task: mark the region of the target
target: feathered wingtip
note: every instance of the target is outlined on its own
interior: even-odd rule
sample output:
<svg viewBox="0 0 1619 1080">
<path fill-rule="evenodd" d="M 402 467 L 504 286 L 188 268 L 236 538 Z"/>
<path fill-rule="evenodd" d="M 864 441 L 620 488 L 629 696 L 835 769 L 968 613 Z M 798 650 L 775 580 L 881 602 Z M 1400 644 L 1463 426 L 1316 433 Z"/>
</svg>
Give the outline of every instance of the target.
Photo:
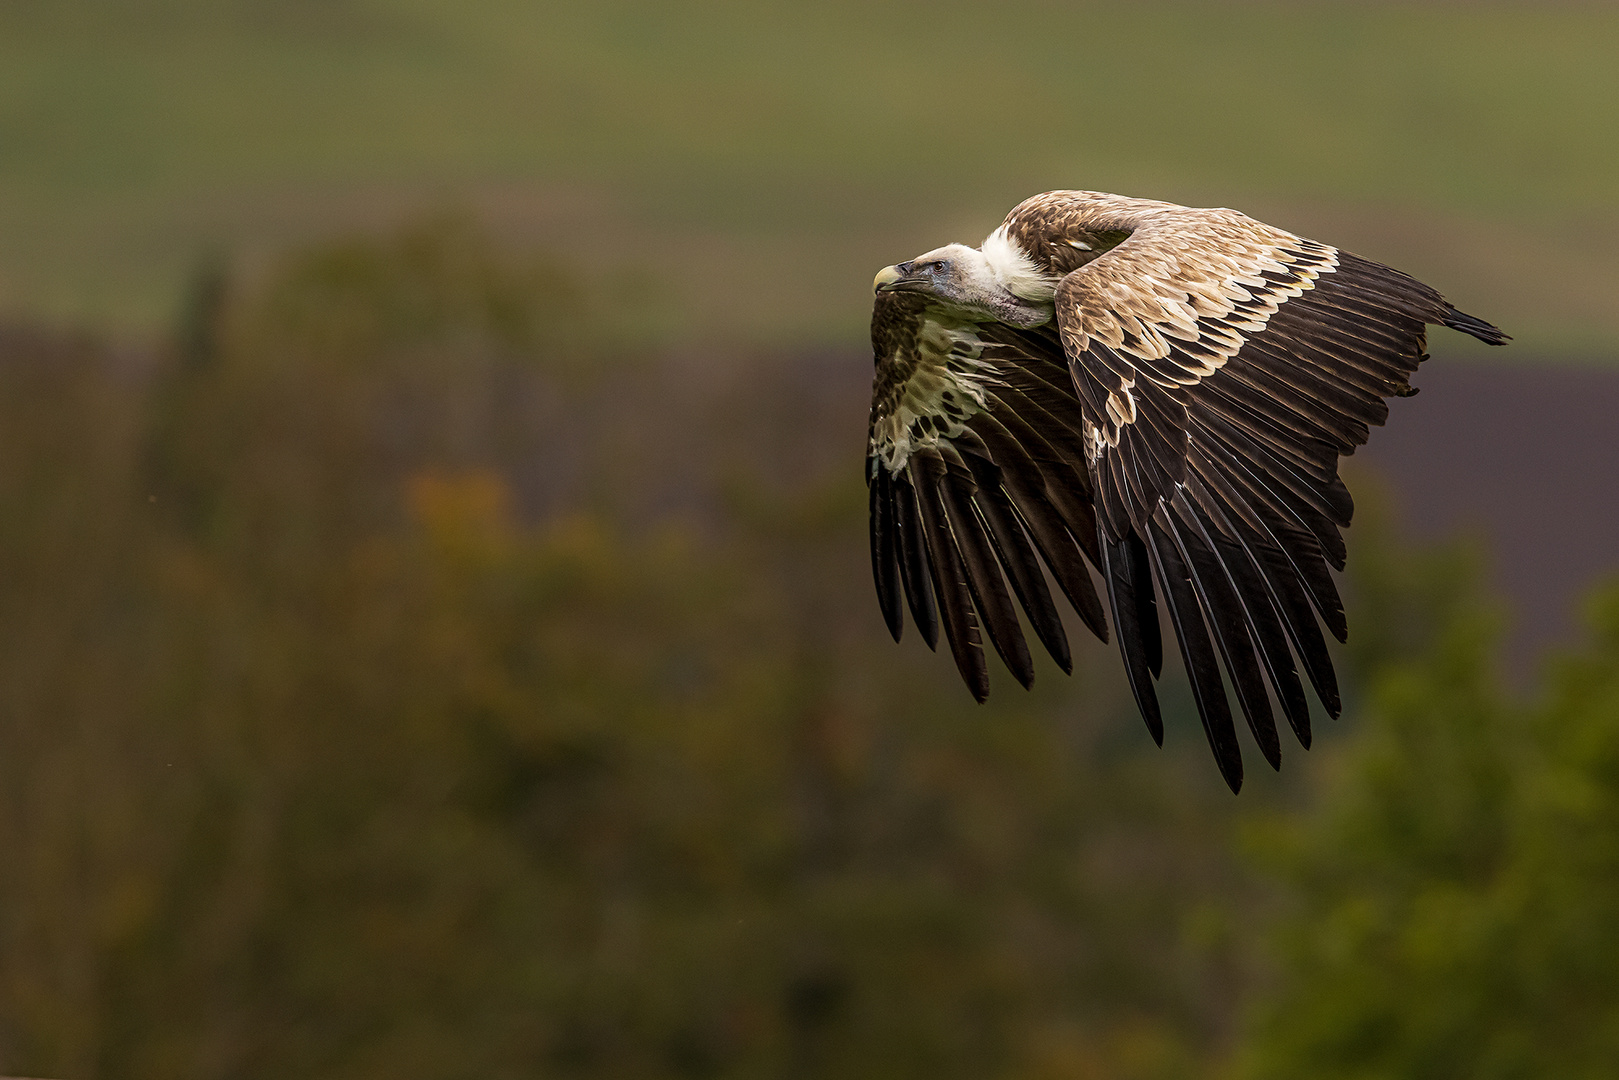
<svg viewBox="0 0 1619 1080">
<path fill-rule="evenodd" d="M 1474 316 L 1450 308 L 1443 320 L 1443 325 L 1468 334 L 1490 345 L 1499 346 L 1512 339 L 1495 326 Z"/>
</svg>

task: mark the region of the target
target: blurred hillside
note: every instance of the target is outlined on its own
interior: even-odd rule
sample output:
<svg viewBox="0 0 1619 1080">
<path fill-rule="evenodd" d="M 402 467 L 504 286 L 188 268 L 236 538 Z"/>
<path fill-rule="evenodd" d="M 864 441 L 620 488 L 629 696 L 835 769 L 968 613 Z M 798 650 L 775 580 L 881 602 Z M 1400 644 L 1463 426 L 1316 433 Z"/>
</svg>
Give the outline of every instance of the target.
<svg viewBox="0 0 1619 1080">
<path fill-rule="evenodd" d="M 1500 658 L 1515 681 L 1527 681 L 1550 647 L 1574 640 L 1581 600 L 1591 587 L 1619 572 L 1619 505 L 1606 495 L 1619 471 L 1619 432 L 1612 420 L 1619 411 L 1619 371 L 1609 366 L 1495 362 L 1459 363 L 1446 349 L 1445 334 L 1434 333 L 1434 356 L 1413 379 L 1421 395 L 1392 403 L 1390 420 L 1344 467 L 1359 500 L 1374 492 L 1389 500 L 1404 540 L 1421 544 L 1464 537 L 1485 557 L 1488 584 L 1501 600 L 1509 621 Z"/>
<path fill-rule="evenodd" d="M 816 380 L 790 384 L 742 365 L 659 363 L 550 333 L 556 315 L 593 302 L 548 264 L 507 256 L 464 228 L 432 222 L 394 237 L 329 244 L 292 260 L 252 291 L 204 278 L 176 348 L 145 359 L 82 340 L 12 333 L 0 341 L 0 939 L 0 1070 L 63 1077 L 967 1076 L 1083 1067 L 1171 1076 L 1230 1041 L 1246 973 L 1223 909 L 1247 891 L 1222 836 L 1233 813 L 1183 699 L 1171 694 L 1171 753 L 1157 753 L 1113 680 L 1111 649 L 1083 650 L 1074 680 L 1047 666 L 1033 695 L 1002 679 L 993 713 L 977 707 L 922 645 L 889 643 L 870 599 L 856 419 Z M 810 453 L 746 454 L 783 437 Z"/>
<path fill-rule="evenodd" d="M 434 205 L 469 208 L 507 234 L 539 242 L 614 283 L 617 319 L 663 341 L 859 342 L 872 269 L 950 239 L 977 240 L 1022 196 L 1053 187 L 1091 187 L 1207 205 L 1225 203 L 1411 271 L 1511 330 L 1530 355 L 1606 353 L 1619 339 L 1612 297 L 1619 289 L 1619 65 L 1619 9 L 1604 4 L 1171 2 L 1167 3 L 785 3 L 721 0 L 675 6 L 627 0 L 580 4 L 502 0 L 15 0 L 0 7 L 0 308 L 146 331 L 165 325 L 193 268 L 220 252 L 255 259 L 337 229 L 385 224 Z"/>
<path fill-rule="evenodd" d="M 0 1073 L 94 1080 L 161 1078 L 1107 1080 L 1607 1076 L 1619 1042 L 1619 593 L 1594 595 L 1583 647 L 1570 644 L 1568 607 L 1619 552 L 1611 501 L 1619 289 L 1619 9 L 1591 3 L 1086 3 L 690 4 L 403 0 L 10 0 L 0 23 Z M 1345 469 L 1359 503 L 1344 588 L 1353 635 L 1338 657 L 1347 713 L 1232 799 L 1218 779 L 1174 658 L 1165 673 L 1166 748 L 1154 749 L 1123 683 L 1116 652 L 1072 622 L 1073 678 L 1044 663 L 1027 694 L 995 663 L 990 704 L 974 706 L 945 657 L 886 636 L 871 593 L 860 464 L 871 370 L 865 332 L 872 269 L 950 238 L 976 239 L 1029 192 L 1074 184 L 1240 208 L 1416 272 L 1518 337 L 1493 368 L 1442 332 L 1412 398 Z M 1477 523 L 1494 539 L 1483 555 L 1405 543 Z M 1554 639 L 1559 659 L 1543 670 L 1521 658 Z"/>
<path fill-rule="evenodd" d="M 973 705 L 939 655 L 887 639 L 869 593 L 857 399 L 870 372 L 864 355 L 651 355 L 584 328 L 604 299 L 543 258 L 516 255 L 450 219 L 386 235 L 320 244 L 245 287 L 225 273 L 199 276 L 180 332 L 154 352 L 19 328 L 0 334 L 0 930 L 0 1070 L 58 1077 L 1012 1077 L 1032 1080 L 1297 1075 L 1300 1060 L 1326 1075 L 1426 1075 L 1423 1061 L 1602 1063 L 1619 943 L 1608 938 L 1619 875 L 1600 840 L 1614 815 L 1614 617 L 1597 652 L 1563 674 L 1547 721 L 1501 697 L 1465 562 L 1450 552 L 1412 561 L 1380 539 L 1376 506 L 1361 508 L 1348 593 L 1357 634 L 1341 658 L 1349 714 L 1279 776 L 1255 769 L 1239 804 L 1221 788 L 1174 664 L 1166 673 L 1167 750 L 1153 749 L 1104 644 L 1080 644 L 1072 679 L 1045 665 L 1031 694 L 998 671 L 990 706 Z M 1453 909 L 1490 932 L 1409 937 Z M 1525 1010 L 1522 977 L 1565 1004 Z M 1409 974 L 1409 994 L 1378 979 L 1384 968 Z"/>
<path fill-rule="evenodd" d="M 1231 1076 L 1451 1076 L 1603 1075 L 1618 992 L 1616 600 L 1596 609 L 1597 648 L 1555 672 L 1549 703 L 1529 709 L 1502 695 L 1471 565 L 1453 550 L 1414 559 L 1387 541 L 1374 498 L 1359 513 L 1347 593 L 1355 635 L 1339 658 L 1349 711 L 1279 775 L 1253 769 L 1240 803 L 1218 781 L 1178 671 L 1165 671 L 1167 748 L 1154 749 L 1122 684 L 1115 653 L 1073 626 L 1075 676 L 1043 665 L 1031 694 L 996 670 L 992 702 L 976 707 L 938 654 L 887 639 L 869 589 L 857 411 L 867 364 L 811 353 L 764 363 L 749 353 L 651 356 L 594 333 L 558 334 L 559 315 L 597 312 L 604 299 L 546 260 L 515 254 L 456 222 L 436 218 L 394 234 L 326 243 L 281 261 L 255 285 L 203 274 L 173 342 L 146 352 L 17 327 L 0 334 L 0 889 L 0 1071 L 99 1078 L 871 1077 L 1155 1080 Z"/>
</svg>

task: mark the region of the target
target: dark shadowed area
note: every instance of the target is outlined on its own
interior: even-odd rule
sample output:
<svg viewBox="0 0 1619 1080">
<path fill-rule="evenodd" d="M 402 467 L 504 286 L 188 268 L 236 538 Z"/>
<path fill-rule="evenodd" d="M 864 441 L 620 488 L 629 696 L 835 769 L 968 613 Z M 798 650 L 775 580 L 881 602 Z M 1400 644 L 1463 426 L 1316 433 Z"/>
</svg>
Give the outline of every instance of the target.
<svg viewBox="0 0 1619 1080">
<path fill-rule="evenodd" d="M 1397 516 L 1412 540 L 1428 541 L 1460 535 L 1482 544 L 1490 582 L 1508 605 L 1507 659 L 1516 676 L 1522 677 L 1550 645 L 1569 643 L 1580 624 L 1579 602 L 1593 585 L 1619 570 L 1619 499 L 1612 497 L 1619 470 L 1619 371 L 1598 363 L 1498 362 L 1447 362 L 1442 358 L 1425 364 L 1414 381 L 1421 394 L 1392 404 L 1390 420 L 1355 457 L 1355 463 L 1370 468 L 1394 496 Z"/>
</svg>

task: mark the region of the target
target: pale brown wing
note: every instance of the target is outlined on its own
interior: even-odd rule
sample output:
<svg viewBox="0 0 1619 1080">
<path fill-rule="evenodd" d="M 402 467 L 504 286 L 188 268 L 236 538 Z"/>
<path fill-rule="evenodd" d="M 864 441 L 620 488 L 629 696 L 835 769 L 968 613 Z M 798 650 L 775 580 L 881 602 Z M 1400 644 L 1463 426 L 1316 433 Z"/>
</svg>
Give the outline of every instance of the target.
<svg viewBox="0 0 1619 1080">
<path fill-rule="evenodd" d="M 1021 684 L 1031 684 L 1034 666 L 1017 617 L 1019 606 L 1053 659 L 1066 671 L 1072 670 L 1068 642 L 1041 563 L 1087 625 L 1105 642 L 1106 620 L 1084 557 L 1099 558 L 1089 479 L 1084 467 L 1081 408 L 1054 328 L 1030 331 L 954 319 L 913 294 L 891 293 L 876 297 L 872 328 L 876 369 L 867 456 L 873 572 L 884 617 L 896 641 L 902 634 L 905 605 L 930 647 L 935 647 L 941 623 L 958 668 L 974 696 L 982 702 L 990 689 L 981 628 Z"/>
<path fill-rule="evenodd" d="M 1349 522 L 1353 504 L 1336 468 L 1387 416 L 1387 397 L 1411 393 L 1408 378 L 1424 358 L 1426 323 L 1443 323 L 1495 345 L 1506 340 L 1497 328 L 1455 310 L 1436 291 L 1397 271 L 1261 224 L 1238 213 L 1153 204 L 1131 220 L 1108 223 L 1129 230 L 1128 239 L 1063 278 L 1055 293 L 1056 319 L 1085 422 L 1087 460 L 1095 493 L 1104 574 L 1118 614 L 1120 593 L 1134 610 L 1147 583 L 1136 569 L 1136 549 L 1144 547 L 1171 620 L 1207 736 L 1223 775 L 1234 791 L 1241 785 L 1242 763 L 1220 670 L 1222 663 L 1264 757 L 1279 767 L 1280 747 L 1266 689 L 1267 680 L 1302 744 L 1310 741 L 1308 706 L 1292 657 L 1296 652 L 1329 714 L 1339 713 L 1338 689 L 1316 616 L 1342 641 L 1348 630 L 1329 568 L 1343 569 L 1345 552 L 1340 529 Z M 1120 641 L 1133 690 L 1153 730 L 1157 707 L 1147 668 L 1121 624 Z"/>
</svg>

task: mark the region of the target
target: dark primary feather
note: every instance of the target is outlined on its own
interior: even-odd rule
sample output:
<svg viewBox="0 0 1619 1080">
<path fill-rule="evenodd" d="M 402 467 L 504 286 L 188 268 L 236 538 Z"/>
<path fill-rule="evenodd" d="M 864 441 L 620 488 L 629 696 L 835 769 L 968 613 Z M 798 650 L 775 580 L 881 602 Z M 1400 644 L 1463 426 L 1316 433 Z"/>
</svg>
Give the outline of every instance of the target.
<svg viewBox="0 0 1619 1080">
<path fill-rule="evenodd" d="M 1227 684 L 1265 761 L 1279 768 L 1281 751 L 1272 700 L 1305 748 L 1313 735 L 1301 671 L 1330 716 L 1340 712 L 1339 690 L 1322 627 L 1342 642 L 1348 630 L 1332 571 L 1343 568 L 1353 501 L 1338 476 L 1338 461 L 1387 418 L 1386 398 L 1414 393 L 1408 379 L 1426 356 L 1426 326 L 1439 323 L 1497 345 L 1507 337 L 1406 274 L 1222 210 L 1206 211 L 1084 192 L 1054 192 L 1022 203 L 1000 230 L 1057 284 L 1053 322 L 1026 330 L 962 314 L 914 293 L 879 293 L 872 323 L 877 362 L 870 457 L 873 569 L 884 619 L 898 637 L 902 595 L 931 645 L 941 622 L 962 675 L 980 702 L 989 690 L 981 631 L 1024 686 L 1035 674 L 1017 611 L 1063 670 L 1071 669 L 1069 647 L 1046 574 L 1097 637 L 1107 641 L 1109 612 L 1129 685 L 1151 735 L 1161 744 L 1164 729 L 1154 685 L 1162 666 L 1159 601 L 1172 630 L 1216 764 L 1235 792 L 1244 772 Z M 927 372 L 947 368 L 968 382 L 947 407 L 929 405 Z M 940 327 L 969 341 L 940 361 Z M 905 408 L 940 413 L 904 428 Z M 1091 579 L 1094 566 L 1108 594 L 1104 606 Z"/>
<path fill-rule="evenodd" d="M 1089 507 L 1075 498 L 1062 502 L 1075 508 L 1066 515 L 1053 500 L 1052 482 L 1019 440 L 990 413 L 982 413 L 972 419 L 970 428 L 983 442 L 989 462 L 998 464 L 1001 488 L 1066 598 L 1093 633 L 1106 642 L 1108 635 L 1103 609 L 1082 555 L 1090 550 L 1076 536 L 1088 541 L 1092 549 L 1096 543 L 1094 518 L 1081 512 Z M 1064 657 L 1052 652 L 1065 671 L 1071 670 Z"/>
<path fill-rule="evenodd" d="M 1165 607 L 1177 640 L 1201 721 L 1221 774 L 1234 792 L 1240 788 L 1243 777 L 1243 767 L 1234 727 L 1219 668 L 1186 560 L 1161 520 L 1152 520 L 1148 526 L 1148 546 L 1158 581 L 1163 585 Z"/>
<path fill-rule="evenodd" d="M 1003 485 L 1003 473 L 987 454 L 967 453 L 963 459 L 975 476 L 976 488 L 973 506 L 981 518 L 998 560 L 1041 642 L 1065 673 L 1072 673 L 1072 662 L 1060 615 L 1053 602 L 1043 574 L 1014 506 Z"/>
<path fill-rule="evenodd" d="M 1033 664 L 1020 628 L 1017 615 L 980 517 L 985 499 L 974 497 L 979 494 L 976 482 L 952 446 L 944 443 L 939 449 L 947 467 L 939 487 L 951 533 L 962 560 L 969 592 L 995 649 L 1020 683 L 1027 688 L 1033 682 Z"/>
<path fill-rule="evenodd" d="M 1223 561 L 1203 519 L 1190 504 L 1183 487 L 1167 507 L 1163 519 L 1188 572 L 1199 604 L 1206 617 L 1219 653 L 1251 731 L 1271 767 L 1279 768 L 1281 751 L 1268 696 L 1249 628 L 1251 622 L 1231 584 L 1232 569 Z"/>
<path fill-rule="evenodd" d="M 1140 537 L 1133 534 L 1123 540 L 1104 540 L 1102 546 L 1104 560 L 1102 569 L 1112 607 L 1116 632 L 1130 687 L 1150 734 L 1158 746 L 1163 743 L 1163 724 L 1153 684 L 1161 666 L 1161 640 L 1145 549 Z"/>
<path fill-rule="evenodd" d="M 989 690 L 988 673 L 964 559 L 950 525 L 943 488 L 949 471 L 937 452 L 925 452 L 912 456 L 910 464 L 910 475 L 917 499 L 933 589 L 938 599 L 946 638 L 959 671 L 976 699 L 981 702 L 987 699 Z"/>
<path fill-rule="evenodd" d="M 901 475 L 892 478 L 892 490 L 896 515 L 896 531 L 900 576 L 908 606 L 929 650 L 937 647 L 939 624 L 931 582 L 931 569 L 915 494 L 908 477 Z"/>
<path fill-rule="evenodd" d="M 885 469 L 871 475 L 869 512 L 871 557 L 879 601 L 887 627 L 897 643 L 901 638 L 904 624 L 901 606 L 898 555 L 898 524 L 892 476 Z"/>
</svg>

